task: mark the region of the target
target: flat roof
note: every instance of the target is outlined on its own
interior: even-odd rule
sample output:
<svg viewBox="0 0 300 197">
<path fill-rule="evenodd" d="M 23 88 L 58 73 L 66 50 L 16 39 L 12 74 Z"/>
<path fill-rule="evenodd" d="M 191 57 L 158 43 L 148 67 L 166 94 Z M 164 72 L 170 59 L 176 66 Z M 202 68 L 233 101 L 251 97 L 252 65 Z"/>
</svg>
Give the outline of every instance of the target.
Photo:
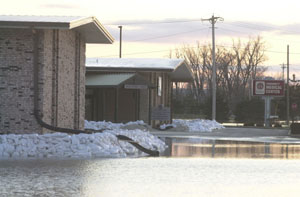
<svg viewBox="0 0 300 197">
<path fill-rule="evenodd" d="M 135 69 L 159 70 L 168 70 L 172 71 L 178 67 L 178 66 L 184 62 L 184 60 L 182 59 L 177 59 L 157 58 L 87 58 L 86 63 L 87 68 L 93 69 L 92 68 L 114 69 L 126 69 L 130 70 Z"/>
<path fill-rule="evenodd" d="M 192 81 L 193 77 L 191 69 L 184 59 L 178 59 L 156 58 L 86 58 L 86 68 L 88 72 L 107 71 L 121 71 L 130 72 L 135 71 L 133 72 L 142 71 L 156 71 L 169 72 L 172 81 L 185 82 Z"/>
<path fill-rule="evenodd" d="M 46 29 L 63 29 L 74 30 L 80 33 L 85 39 L 86 43 L 105 43 L 109 44 L 113 43 L 114 39 L 111 35 L 97 19 L 93 16 L 89 17 L 75 16 L 33 16 L 11 15 L 0 15 L 0 28 L 23 28 Z"/>
</svg>

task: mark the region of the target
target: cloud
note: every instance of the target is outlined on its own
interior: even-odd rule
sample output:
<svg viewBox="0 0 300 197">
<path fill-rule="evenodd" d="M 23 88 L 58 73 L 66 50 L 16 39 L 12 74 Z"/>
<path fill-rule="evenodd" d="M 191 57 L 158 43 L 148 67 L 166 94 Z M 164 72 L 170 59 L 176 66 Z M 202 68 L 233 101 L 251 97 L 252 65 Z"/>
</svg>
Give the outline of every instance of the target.
<svg viewBox="0 0 300 197">
<path fill-rule="evenodd" d="M 235 36 L 242 37 L 246 36 L 259 35 L 265 32 L 273 32 L 277 30 L 278 28 L 279 27 L 268 23 L 256 22 L 246 22 L 240 21 L 232 22 L 231 21 L 227 22 L 221 23 L 217 25 L 222 33 L 226 36 Z"/>
<path fill-rule="evenodd" d="M 123 40 L 129 42 L 164 43 L 194 43 L 200 40 L 211 40 L 211 25 L 208 21 L 202 23 L 201 19 L 165 19 L 157 21 L 149 20 L 137 20 L 117 21 L 107 25 L 108 30 L 112 33 L 114 37 L 118 40 L 119 36 L 119 25 L 123 25 Z M 294 24 L 281 26 L 269 23 L 257 22 L 235 21 L 216 22 L 216 34 L 220 37 L 240 38 L 243 37 L 254 37 L 266 33 L 271 33 L 280 35 L 283 34 L 299 34 L 300 24 Z"/>
<path fill-rule="evenodd" d="M 300 33 L 299 28 L 300 30 L 300 23 L 297 23 L 285 25 L 275 25 L 270 23 L 254 22 L 245 22 L 240 21 L 236 22 L 232 22 L 226 23 L 227 27 L 227 29 L 230 25 L 232 27 L 231 31 L 236 33 L 231 35 L 235 35 L 250 34 L 255 34 L 259 35 L 259 34 L 267 32 L 279 35 L 299 35 Z"/>
<path fill-rule="evenodd" d="M 180 43 L 193 41 L 198 40 L 202 37 L 207 35 L 210 31 L 208 24 L 202 24 L 201 20 L 195 21 L 190 21 L 182 19 L 181 20 L 169 19 L 158 21 L 145 20 L 147 21 L 123 21 L 115 22 L 106 26 L 108 30 L 112 33 L 115 38 L 119 38 L 119 31 L 118 26 L 121 25 L 123 26 L 123 41 L 134 42 L 160 43 Z"/>
<path fill-rule="evenodd" d="M 292 24 L 281 26 L 281 30 L 277 33 L 288 35 L 299 35 L 300 33 L 299 28 L 300 30 L 300 25 L 299 23 L 296 23 Z"/>
</svg>

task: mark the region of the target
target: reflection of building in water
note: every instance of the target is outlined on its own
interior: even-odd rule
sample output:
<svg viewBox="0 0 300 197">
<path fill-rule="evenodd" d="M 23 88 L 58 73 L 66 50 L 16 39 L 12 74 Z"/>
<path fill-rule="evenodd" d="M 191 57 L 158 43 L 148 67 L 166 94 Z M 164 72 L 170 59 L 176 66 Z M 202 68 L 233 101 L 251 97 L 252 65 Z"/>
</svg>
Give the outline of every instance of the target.
<svg viewBox="0 0 300 197">
<path fill-rule="evenodd" d="M 191 142 L 174 140 L 171 146 L 172 147 L 171 156 L 178 157 L 208 157 L 231 158 L 277 158 L 286 159 L 284 158 L 293 159 L 300 159 L 300 144 L 285 144 L 275 143 L 251 142 L 232 141 L 218 140 L 200 140 L 197 142 Z"/>
</svg>

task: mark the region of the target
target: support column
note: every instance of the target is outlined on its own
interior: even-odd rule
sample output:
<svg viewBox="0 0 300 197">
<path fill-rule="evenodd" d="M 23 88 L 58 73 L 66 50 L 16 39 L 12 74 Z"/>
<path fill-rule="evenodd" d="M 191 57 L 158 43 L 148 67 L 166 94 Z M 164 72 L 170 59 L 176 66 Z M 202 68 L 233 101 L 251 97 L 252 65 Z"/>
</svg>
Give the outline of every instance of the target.
<svg viewBox="0 0 300 197">
<path fill-rule="evenodd" d="M 115 122 L 119 121 L 118 120 L 118 113 L 119 109 L 117 108 L 119 108 L 119 104 L 118 100 L 119 96 L 119 88 L 116 88 L 115 91 Z"/>
<path fill-rule="evenodd" d="M 270 127 L 271 125 L 270 126 L 270 121 L 271 105 L 271 101 L 272 97 L 268 96 L 267 96 L 263 99 L 265 99 L 265 113 L 264 117 L 265 127 Z"/>
<path fill-rule="evenodd" d="M 152 89 L 148 88 L 149 103 L 149 105 L 148 114 L 149 112 L 148 117 L 148 125 L 151 125 L 151 117 L 152 109 L 151 111 L 152 107 L 152 104 L 151 106 L 152 98 L 151 100 L 152 97 L 151 90 Z"/>
</svg>

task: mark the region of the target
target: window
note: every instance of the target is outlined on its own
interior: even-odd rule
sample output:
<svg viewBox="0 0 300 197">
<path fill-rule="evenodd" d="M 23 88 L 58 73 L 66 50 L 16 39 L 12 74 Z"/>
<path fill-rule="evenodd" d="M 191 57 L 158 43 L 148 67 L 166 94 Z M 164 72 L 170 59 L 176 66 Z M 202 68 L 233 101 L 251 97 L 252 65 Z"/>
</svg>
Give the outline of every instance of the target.
<svg viewBox="0 0 300 197">
<path fill-rule="evenodd" d="M 162 78 L 160 75 L 158 78 L 158 82 L 157 85 L 158 83 L 157 88 L 157 95 L 160 96 L 162 95 Z"/>
</svg>

